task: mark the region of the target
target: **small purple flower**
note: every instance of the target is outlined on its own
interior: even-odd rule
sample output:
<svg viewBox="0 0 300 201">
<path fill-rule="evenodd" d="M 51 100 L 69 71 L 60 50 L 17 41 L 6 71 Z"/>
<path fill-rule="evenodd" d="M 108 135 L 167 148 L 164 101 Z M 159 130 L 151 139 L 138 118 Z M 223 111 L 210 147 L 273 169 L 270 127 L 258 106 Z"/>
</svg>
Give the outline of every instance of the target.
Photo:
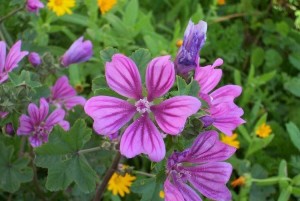
<svg viewBox="0 0 300 201">
<path fill-rule="evenodd" d="M 0 119 L 2 119 L 6 118 L 6 116 L 10 113 L 6 112 L 0 111 Z"/>
<path fill-rule="evenodd" d="M 199 21 L 199 23 L 195 25 L 191 20 L 190 20 L 184 34 L 183 44 L 180 48 L 175 59 L 175 67 L 178 74 L 186 75 L 189 71 L 194 70 L 197 66 L 199 62 L 199 52 L 202 47 L 204 44 L 206 39 L 207 23 L 203 21 Z"/>
<path fill-rule="evenodd" d="M 38 53 L 34 52 L 31 52 L 28 57 L 29 62 L 35 67 L 40 65 L 42 62 L 40 57 Z"/>
<path fill-rule="evenodd" d="M 222 76 L 222 70 L 215 68 L 223 64 L 223 60 L 219 58 L 211 65 L 203 67 L 197 67 L 195 71 L 195 75 L 194 79 L 199 83 L 200 87 L 199 97 L 208 103 L 208 108 L 203 110 L 206 110 L 209 114 L 202 117 L 200 119 L 203 123 L 205 127 L 212 125 L 214 126 L 227 135 L 232 135 L 232 131 L 237 127 L 245 122 L 241 117 L 243 114 L 243 110 L 234 103 L 234 99 L 240 95 L 242 91 L 242 87 L 235 85 L 226 85 L 215 90 L 216 91 L 211 92 L 218 84 Z"/>
<path fill-rule="evenodd" d="M 15 131 L 13 127 L 12 123 L 7 123 L 5 126 L 5 133 L 12 136 L 13 135 L 15 134 Z"/>
<path fill-rule="evenodd" d="M 29 116 L 23 114 L 19 119 L 20 123 L 19 127 L 17 131 L 17 135 L 24 135 L 29 136 L 29 140 L 32 147 L 37 147 L 48 141 L 48 137 L 52 130 L 55 125 L 59 125 L 65 130 L 69 130 L 69 122 L 64 121 L 65 111 L 61 109 L 55 109 L 52 113 L 48 115 L 49 111 L 49 106 L 46 100 L 43 97 L 40 101 L 40 105 L 39 109 L 34 103 L 29 104 L 28 109 Z"/>
<path fill-rule="evenodd" d="M 231 164 L 222 161 L 226 160 L 233 155 L 236 149 L 219 141 L 217 131 L 207 131 L 199 134 L 192 146 L 182 152 L 175 152 L 168 158 L 167 165 L 167 171 L 168 177 L 164 184 L 166 201 L 200 201 L 202 200 L 195 190 L 199 191 L 203 195 L 209 199 L 221 201 L 227 201 L 231 200 L 231 194 L 226 185 L 232 173 L 232 168 Z"/>
<path fill-rule="evenodd" d="M 140 114 L 138 118 L 126 128 L 120 142 L 120 150 L 123 155 L 130 158 L 142 153 L 147 154 L 152 161 L 161 161 L 165 155 L 165 147 L 162 136 L 150 117 L 151 112 L 161 130 L 167 134 L 176 135 L 180 133 L 183 129 L 187 118 L 199 110 L 201 103 L 198 99 L 190 96 L 176 96 L 155 105 L 153 101 L 167 93 L 174 83 L 175 79 L 175 71 L 173 63 L 170 60 L 170 56 L 163 56 L 155 58 L 148 64 L 146 72 L 146 87 L 148 92 L 146 98 L 143 94 L 143 89 L 140 75 L 137 67 L 131 59 L 121 54 L 115 54 L 112 58 L 112 62 L 107 62 L 105 68 L 106 79 L 109 87 L 121 95 L 126 97 L 132 99 L 133 104 L 124 100 L 107 96 L 97 96 L 88 100 L 85 106 L 85 112 L 94 119 L 94 130 L 99 134 L 108 136 L 116 132 L 133 118 L 136 114 Z"/>
<path fill-rule="evenodd" d="M 90 40 L 83 41 L 83 37 L 78 38 L 65 53 L 61 58 L 61 62 L 62 66 L 66 67 L 70 65 L 75 63 L 79 63 L 87 61 L 92 57 L 93 52 L 92 48 L 93 48 L 92 44 Z"/>
<path fill-rule="evenodd" d="M 65 76 L 61 76 L 56 82 L 52 88 L 51 86 L 51 95 L 49 99 L 49 101 L 50 103 L 55 105 L 59 108 L 62 108 L 63 106 L 67 109 L 65 110 L 70 110 L 77 105 L 82 105 L 83 107 L 86 101 L 85 98 L 81 97 L 82 96 L 77 96 L 76 91 L 69 83 L 69 81 L 67 77 Z"/>
<path fill-rule="evenodd" d="M 40 0 L 27 0 L 26 4 L 26 8 L 28 12 L 38 13 L 38 12 L 40 8 L 44 8 L 44 5 L 41 1 L 40 3 Z"/>
<path fill-rule="evenodd" d="M 0 83 L 2 83 L 8 79 L 8 73 L 18 66 L 18 63 L 29 53 L 26 51 L 21 51 L 21 41 L 16 42 L 11 48 L 7 56 L 6 55 L 6 45 L 4 41 L 0 41 Z"/>
</svg>

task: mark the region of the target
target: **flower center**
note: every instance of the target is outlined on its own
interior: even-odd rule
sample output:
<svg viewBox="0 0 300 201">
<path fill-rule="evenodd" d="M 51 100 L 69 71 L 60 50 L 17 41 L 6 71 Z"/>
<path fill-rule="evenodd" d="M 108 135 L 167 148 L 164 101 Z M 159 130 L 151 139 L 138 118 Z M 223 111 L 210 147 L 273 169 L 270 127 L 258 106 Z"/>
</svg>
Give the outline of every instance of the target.
<svg viewBox="0 0 300 201">
<path fill-rule="evenodd" d="M 138 100 L 135 104 L 136 108 L 137 111 L 142 114 L 146 112 L 150 113 L 149 112 L 151 111 L 150 108 L 153 104 L 153 103 L 148 101 L 147 98 L 142 99 Z"/>
<path fill-rule="evenodd" d="M 176 179 L 180 182 L 185 182 L 189 179 L 191 178 L 191 173 L 188 171 L 183 169 L 179 171 L 176 173 Z"/>
<path fill-rule="evenodd" d="M 55 4 L 58 6 L 61 6 L 63 1 L 64 0 L 55 0 Z"/>
</svg>

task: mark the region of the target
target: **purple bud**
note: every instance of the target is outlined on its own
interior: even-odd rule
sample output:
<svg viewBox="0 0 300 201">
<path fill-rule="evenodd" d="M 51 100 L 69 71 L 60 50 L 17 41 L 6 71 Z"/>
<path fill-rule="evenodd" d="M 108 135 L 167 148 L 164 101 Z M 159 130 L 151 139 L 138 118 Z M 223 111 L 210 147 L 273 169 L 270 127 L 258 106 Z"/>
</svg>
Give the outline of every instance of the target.
<svg viewBox="0 0 300 201">
<path fill-rule="evenodd" d="M 81 63 L 89 60 L 92 56 L 93 52 L 92 48 L 93 48 L 91 41 L 88 40 L 84 41 L 83 42 L 83 37 L 81 37 L 75 41 L 65 53 L 61 58 L 61 62 L 62 66 L 67 67 L 71 64 L 77 63 Z"/>
<path fill-rule="evenodd" d="M 7 133 L 9 135 L 14 135 L 15 133 L 12 123 L 7 123 L 5 126 L 5 133 Z"/>
<path fill-rule="evenodd" d="M 202 116 L 204 117 L 200 117 L 201 122 L 202 121 L 204 128 L 205 128 L 212 125 L 214 123 L 214 119 L 212 117 L 208 116 Z"/>
<path fill-rule="evenodd" d="M 44 8 L 44 4 L 38 0 L 27 0 L 26 7 L 27 11 L 29 12 L 38 13 L 38 12 L 40 8 Z"/>
<path fill-rule="evenodd" d="M 199 21 L 199 23 L 195 25 L 192 21 L 189 21 L 189 23 L 185 31 L 184 36 L 183 44 L 180 48 L 175 59 L 175 67 L 177 71 L 178 74 L 182 74 L 183 75 L 196 68 L 199 62 L 199 52 L 203 45 L 204 45 L 206 38 L 207 23 L 203 21 Z"/>
<path fill-rule="evenodd" d="M 110 136 L 108 136 L 111 141 L 113 141 L 113 140 L 118 138 L 119 134 L 118 131 L 114 133 L 109 135 Z"/>
<path fill-rule="evenodd" d="M 42 62 L 40 57 L 38 53 L 34 52 L 31 52 L 28 57 L 29 62 L 35 67 L 40 65 Z"/>
</svg>

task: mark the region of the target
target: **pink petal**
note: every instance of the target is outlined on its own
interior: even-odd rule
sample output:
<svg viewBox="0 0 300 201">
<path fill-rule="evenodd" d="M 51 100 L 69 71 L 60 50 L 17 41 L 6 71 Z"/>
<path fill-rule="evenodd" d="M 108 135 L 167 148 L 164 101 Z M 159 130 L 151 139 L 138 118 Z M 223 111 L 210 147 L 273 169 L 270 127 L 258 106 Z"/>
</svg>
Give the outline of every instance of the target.
<svg viewBox="0 0 300 201">
<path fill-rule="evenodd" d="M 30 136 L 29 139 L 29 141 L 32 147 L 38 147 L 42 145 L 43 143 L 42 139 L 37 135 L 33 135 L 35 136 Z"/>
<path fill-rule="evenodd" d="M 107 82 L 110 88 L 112 89 L 121 95 L 126 97 L 131 98 L 138 100 L 142 98 L 142 87 L 141 78 L 137 67 L 133 61 L 129 58 L 121 54 L 115 54 L 112 58 L 112 62 L 107 62 L 105 66 L 105 73 Z"/>
<path fill-rule="evenodd" d="M 164 143 L 162 137 L 157 129 L 146 113 L 140 117 L 131 124 L 125 131 L 121 139 L 120 150 L 122 155 L 126 156 L 127 158 L 131 158 L 139 154 L 143 153 L 148 155 L 151 160 L 157 162 L 161 161 L 164 157 L 166 152 Z"/>
<path fill-rule="evenodd" d="M 2 73 L 5 65 L 6 55 L 6 43 L 4 41 L 0 41 L 0 74 Z"/>
<path fill-rule="evenodd" d="M 185 169 L 191 172 L 192 172 L 192 176 L 190 177 L 189 182 L 205 196 L 210 199 L 215 200 L 222 200 L 227 201 L 231 200 L 231 194 L 229 190 L 226 186 L 226 184 L 228 181 L 231 175 L 232 170 L 232 166 L 228 163 L 222 162 L 213 162 L 194 167 L 186 167 Z"/>
<path fill-rule="evenodd" d="M 41 98 L 40 101 L 40 108 L 39 108 L 34 104 L 33 103 L 29 104 L 28 109 L 29 116 L 30 116 L 34 124 L 34 125 L 38 125 L 43 121 L 44 121 L 46 117 L 48 114 L 49 110 L 49 106 L 47 102 L 44 98 Z"/>
<path fill-rule="evenodd" d="M 185 201 L 182 195 L 181 196 L 181 192 L 168 180 L 170 179 L 166 179 L 165 183 L 164 184 L 165 201 Z"/>
<path fill-rule="evenodd" d="M 201 103 L 197 98 L 189 96 L 177 96 L 175 97 L 174 97 L 164 101 L 158 105 L 153 106 L 152 105 L 151 110 L 154 114 L 157 123 L 162 130 L 166 133 L 174 135 L 180 133 L 183 129 L 187 118 L 193 114 L 197 113 L 201 105 Z"/>
<path fill-rule="evenodd" d="M 26 115 L 23 114 L 19 119 L 20 124 L 18 129 L 17 131 L 17 135 L 27 135 L 31 134 L 34 130 L 34 126 L 31 120 L 31 118 Z"/>
<path fill-rule="evenodd" d="M 58 121 L 58 125 L 59 125 L 66 131 L 68 131 L 70 129 L 70 125 L 68 121 L 63 120 L 59 122 Z"/>
<path fill-rule="evenodd" d="M 212 97 L 212 104 L 216 105 L 220 103 L 229 102 L 233 102 L 233 101 L 236 97 L 240 96 L 241 92 L 242 92 L 242 88 L 240 86 L 236 85 L 228 85 L 221 87 L 217 89 L 209 95 Z"/>
<path fill-rule="evenodd" d="M 85 98 L 84 98 L 80 96 L 75 96 L 67 99 L 65 99 L 64 104 L 67 110 L 69 110 L 76 106 L 76 105 L 80 105 L 84 106 L 86 101 Z"/>
<path fill-rule="evenodd" d="M 52 98 L 53 100 L 58 99 L 63 99 L 63 98 L 76 96 L 76 92 L 74 88 L 69 84 L 69 81 L 67 77 L 66 76 L 62 76 L 57 80 L 55 84 L 51 89 Z"/>
<path fill-rule="evenodd" d="M 195 192 L 195 190 L 191 188 L 191 187 L 184 183 L 178 182 L 177 181 L 176 185 L 179 190 L 184 198 L 185 201 L 202 201 L 202 200 L 199 195 Z"/>
<path fill-rule="evenodd" d="M 132 119 L 136 111 L 136 107 L 123 100 L 117 98 L 105 96 L 97 96 L 92 98 L 87 101 L 84 108 L 86 113 L 94 119 L 94 127 L 95 131 L 99 134 L 107 135 L 112 134 L 116 132 L 123 126 Z"/>
<path fill-rule="evenodd" d="M 175 80 L 175 72 L 174 65 L 171 61 L 169 56 L 163 56 L 155 58 L 148 64 L 148 65 L 146 73 L 146 85 L 148 92 L 148 101 L 152 102 L 152 100 L 161 96 L 168 92 L 169 90 L 173 85 Z"/>
<path fill-rule="evenodd" d="M 7 56 L 6 61 L 5 67 L 5 71 L 9 72 L 11 71 L 18 66 L 18 63 L 29 53 L 26 51 L 21 51 L 21 41 L 18 41 L 12 46 Z"/>
<path fill-rule="evenodd" d="M 198 135 L 191 147 L 188 158 L 187 156 L 186 158 L 186 162 L 195 163 L 202 163 L 211 162 L 222 161 L 226 160 L 233 155 L 236 150 L 235 148 L 225 144 L 219 141 L 218 137 L 218 133 L 215 131 L 206 131 Z"/>
<path fill-rule="evenodd" d="M 214 88 L 216 87 L 220 80 L 222 75 L 222 70 L 220 69 L 216 69 L 214 68 L 222 64 L 224 62 L 220 59 L 218 59 L 213 63 L 215 64 L 204 67 L 197 67 L 195 71 L 195 75 L 194 79 L 199 82 L 200 88 L 200 93 L 207 94 Z"/>
<path fill-rule="evenodd" d="M 61 122 L 62 121 L 63 121 L 65 115 L 65 111 L 62 109 L 57 109 L 53 111 L 48 117 L 45 123 L 47 126 L 52 127 L 57 124 Z"/>
</svg>

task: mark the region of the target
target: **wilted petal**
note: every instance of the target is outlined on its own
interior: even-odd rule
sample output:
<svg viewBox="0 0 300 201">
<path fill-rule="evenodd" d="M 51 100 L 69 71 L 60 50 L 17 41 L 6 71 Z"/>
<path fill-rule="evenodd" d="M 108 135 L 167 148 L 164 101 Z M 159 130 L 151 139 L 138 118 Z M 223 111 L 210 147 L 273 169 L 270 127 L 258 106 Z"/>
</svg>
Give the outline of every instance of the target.
<svg viewBox="0 0 300 201">
<path fill-rule="evenodd" d="M 165 133 L 172 134 L 176 134 L 180 133 L 183 129 L 187 118 L 198 111 L 201 105 L 201 103 L 197 98 L 189 96 L 177 96 L 175 97 L 174 97 L 164 101 L 158 105 L 153 106 L 152 105 L 151 110 L 154 114 L 156 121 L 159 126 Z"/>
<path fill-rule="evenodd" d="M 187 162 L 196 163 L 200 163 L 213 162 L 226 160 L 231 156 L 233 155 L 236 150 L 235 148 L 225 144 L 219 141 L 218 137 L 218 133 L 215 131 L 206 131 L 204 132 L 199 134 L 199 135 L 195 140 L 193 144 L 190 149 L 189 153 L 183 161 Z"/>
<path fill-rule="evenodd" d="M 181 192 L 168 180 L 170 179 L 166 179 L 165 183 L 164 184 L 165 201 L 185 201 L 182 195 L 181 196 Z"/>
<path fill-rule="evenodd" d="M 204 67 L 200 67 L 198 66 L 195 71 L 195 74 L 194 79 L 199 83 L 200 87 L 200 95 L 203 94 L 208 94 L 212 89 L 216 87 L 220 80 L 222 76 L 222 70 L 220 69 L 215 69 L 215 68 L 223 63 L 223 60 L 219 58 L 219 59 L 216 60 L 213 65 L 211 65 Z"/>
<path fill-rule="evenodd" d="M 196 189 L 200 191 L 200 193 L 209 198 L 214 200 L 227 201 L 231 200 L 231 194 L 226 185 L 231 175 L 232 171 L 232 167 L 229 163 L 221 162 L 213 162 L 211 163 L 204 164 L 194 167 L 185 167 L 186 170 L 191 172 L 192 176 L 190 177 L 189 181 Z"/>
<path fill-rule="evenodd" d="M 115 54 L 112 58 L 112 62 L 107 62 L 105 66 L 105 73 L 107 82 L 110 88 L 112 89 L 121 95 L 126 97 L 135 99 L 137 100 L 142 99 L 142 87 L 141 78 L 137 67 L 133 61 L 129 58 L 121 54 Z"/>
<path fill-rule="evenodd" d="M 19 127 L 17 131 L 17 135 L 27 135 L 31 134 L 34 130 L 34 126 L 31 120 L 31 118 L 23 114 L 19 119 Z"/>
<path fill-rule="evenodd" d="M 94 119 L 94 128 L 97 133 L 107 135 L 115 133 L 131 119 L 132 119 L 136 112 L 136 108 L 132 105 L 125 101 L 117 98 L 105 96 L 97 96 L 92 98 L 87 101 L 84 108 L 86 113 Z"/>
<path fill-rule="evenodd" d="M 173 63 L 170 60 L 171 56 L 163 56 L 155 58 L 148 64 L 148 65 L 146 73 L 146 85 L 148 92 L 148 101 L 152 102 L 152 100 L 161 96 L 168 92 L 171 87 L 173 86 L 175 79 L 175 71 Z"/>
<path fill-rule="evenodd" d="M 6 43 L 4 41 L 0 41 L 0 74 L 1 74 L 3 70 L 5 65 L 6 55 Z"/>
<path fill-rule="evenodd" d="M 21 51 L 21 41 L 18 41 L 12 46 L 7 56 L 5 66 L 5 71 L 8 72 L 12 71 L 12 70 L 18 66 L 18 63 L 29 53 L 26 51 Z"/>
<path fill-rule="evenodd" d="M 57 109 L 53 111 L 48 117 L 45 123 L 48 127 L 51 127 L 61 122 L 62 121 L 63 121 L 65 115 L 65 111 L 62 109 Z"/>
<path fill-rule="evenodd" d="M 242 88 L 240 86 L 236 85 L 228 85 L 221 87 L 217 89 L 209 95 L 212 97 L 212 104 L 216 105 L 221 103 L 228 102 L 233 102 L 233 101 L 236 97 L 240 96 L 241 92 L 242 92 Z"/>
<path fill-rule="evenodd" d="M 161 135 L 147 114 L 144 114 L 132 123 L 125 131 L 121 139 L 120 150 L 122 155 L 126 156 L 127 158 L 131 158 L 137 155 L 142 153 L 147 154 L 152 161 L 159 162 L 164 158 L 165 154 L 165 146 Z"/>
</svg>

